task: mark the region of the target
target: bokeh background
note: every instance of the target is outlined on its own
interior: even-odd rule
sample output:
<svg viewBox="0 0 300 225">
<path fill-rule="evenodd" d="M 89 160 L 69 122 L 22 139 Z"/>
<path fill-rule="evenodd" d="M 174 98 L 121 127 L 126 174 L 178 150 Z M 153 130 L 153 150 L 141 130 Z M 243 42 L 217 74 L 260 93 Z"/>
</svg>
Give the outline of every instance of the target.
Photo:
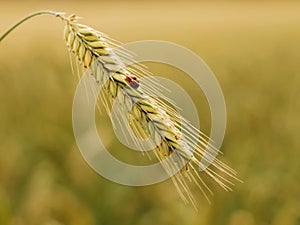
<svg viewBox="0 0 300 225">
<path fill-rule="evenodd" d="M 224 153 L 222 159 L 235 169 L 244 183 L 237 183 L 233 192 L 228 193 L 207 180 L 215 194 L 211 205 L 199 194 L 198 198 L 199 212 L 195 212 L 191 205 L 183 205 L 171 181 L 145 187 L 127 187 L 106 180 L 93 171 L 83 159 L 76 145 L 72 130 L 71 113 L 73 96 L 78 80 L 72 73 L 69 57 L 63 39 L 63 23 L 58 19 L 48 16 L 42 16 L 28 21 L 8 36 L 0 45 L 0 224 L 27 225 L 59 225 L 63 224 L 92 225 L 109 224 L 214 225 L 300 225 L 300 178 L 299 153 L 300 73 L 300 1 L 208 1 L 204 2 L 188 1 L 100 1 L 0 1 L 0 34 L 15 22 L 27 14 L 37 10 L 46 9 L 75 13 L 83 17 L 82 22 L 106 33 L 124 43 L 147 39 L 154 39 L 170 41 L 187 47 L 202 57 L 214 72 L 223 90 L 226 101 L 228 116 L 227 130 L 222 149 Z M 210 128 L 209 109 L 201 91 L 181 72 L 167 66 L 148 64 L 151 71 L 174 80 L 186 88 L 199 107 L 200 120 L 206 133 Z M 99 132 L 109 149 L 121 149 L 107 119 L 99 118 Z M 129 151 L 115 153 L 121 158 L 130 155 Z M 134 163 L 140 158 L 129 157 Z M 195 188 L 194 193 L 201 192 Z"/>
</svg>

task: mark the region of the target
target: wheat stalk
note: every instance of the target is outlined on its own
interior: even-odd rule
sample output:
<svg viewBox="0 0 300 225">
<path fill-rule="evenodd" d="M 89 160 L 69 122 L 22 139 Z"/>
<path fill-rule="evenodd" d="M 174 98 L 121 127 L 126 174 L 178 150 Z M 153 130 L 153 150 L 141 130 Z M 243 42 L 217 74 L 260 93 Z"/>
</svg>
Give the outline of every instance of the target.
<svg viewBox="0 0 300 225">
<path fill-rule="evenodd" d="M 34 16 L 44 14 L 50 14 L 61 18 L 65 23 L 65 30 L 64 35 L 67 47 L 76 57 L 79 63 L 90 74 L 109 97 L 109 102 L 102 98 L 105 103 L 105 107 L 108 113 L 110 113 L 110 106 L 116 100 L 119 104 L 119 114 L 121 118 L 128 121 L 134 133 L 131 137 L 138 146 L 140 138 L 149 137 L 155 145 L 155 154 L 165 169 L 170 175 L 181 198 L 186 202 L 191 202 L 195 208 L 197 208 L 195 199 L 189 188 L 189 181 L 194 182 L 200 189 L 208 200 L 207 193 L 212 193 L 200 176 L 199 171 L 195 168 L 201 168 L 200 160 L 209 162 L 210 155 L 205 150 L 219 151 L 208 143 L 208 138 L 190 124 L 185 127 L 181 127 L 181 119 L 174 109 L 170 107 L 154 95 L 156 91 L 152 83 L 144 84 L 142 88 L 139 83 L 139 78 L 146 74 L 145 70 L 138 65 L 134 67 L 125 67 L 122 59 L 129 57 L 126 52 L 112 50 L 118 45 L 106 35 L 88 26 L 78 23 L 78 17 L 74 15 L 67 17 L 64 14 L 50 11 L 42 11 L 28 16 L 14 26 L 0 38 L 0 41 L 16 27 L 28 19 Z M 219 184 L 223 188 L 228 191 L 231 190 L 232 182 L 220 175 L 211 168 L 205 168 L 204 172 Z M 216 158 L 211 165 L 216 169 L 233 179 L 236 179 L 236 172 Z M 195 142 L 199 144 L 195 148 L 194 144 Z M 200 132 L 200 136 L 194 135 Z"/>
</svg>

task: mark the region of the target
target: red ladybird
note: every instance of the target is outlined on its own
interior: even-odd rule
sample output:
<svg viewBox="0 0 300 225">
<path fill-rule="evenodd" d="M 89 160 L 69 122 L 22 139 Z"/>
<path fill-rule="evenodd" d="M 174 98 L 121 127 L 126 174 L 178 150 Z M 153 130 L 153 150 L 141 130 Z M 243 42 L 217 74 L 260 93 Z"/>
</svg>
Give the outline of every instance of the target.
<svg viewBox="0 0 300 225">
<path fill-rule="evenodd" d="M 140 84 L 139 85 L 139 81 L 137 77 L 133 75 L 127 75 L 125 79 L 129 84 L 132 88 L 136 89 L 138 88 Z"/>
</svg>

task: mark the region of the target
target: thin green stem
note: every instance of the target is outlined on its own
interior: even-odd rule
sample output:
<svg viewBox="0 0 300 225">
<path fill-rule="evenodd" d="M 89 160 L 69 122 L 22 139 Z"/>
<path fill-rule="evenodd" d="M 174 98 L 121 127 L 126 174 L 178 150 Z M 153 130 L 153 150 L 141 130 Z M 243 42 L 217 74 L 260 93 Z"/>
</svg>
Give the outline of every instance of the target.
<svg viewBox="0 0 300 225">
<path fill-rule="evenodd" d="M 40 11 L 30 14 L 19 21 L 9 29 L 2 35 L 1 34 L 0 41 L 0 42 L 10 33 L 16 28 L 24 22 L 33 17 L 40 15 L 47 14 L 55 16 L 60 18 L 64 20 L 65 19 L 64 14 L 65 13 L 61 13 L 52 11 L 44 10 L 45 11 Z"/>
</svg>

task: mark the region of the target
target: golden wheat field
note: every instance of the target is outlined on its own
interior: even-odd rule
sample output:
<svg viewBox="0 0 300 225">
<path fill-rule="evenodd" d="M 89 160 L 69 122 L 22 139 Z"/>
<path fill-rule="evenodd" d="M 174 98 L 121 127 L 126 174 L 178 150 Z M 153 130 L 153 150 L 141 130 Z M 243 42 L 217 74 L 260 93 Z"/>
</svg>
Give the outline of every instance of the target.
<svg viewBox="0 0 300 225">
<path fill-rule="evenodd" d="M 77 147 L 72 128 L 72 102 L 78 79 L 72 72 L 69 55 L 63 37 L 64 25 L 59 19 L 45 15 L 31 19 L 15 30 L 0 43 L 0 225 L 60 225 L 64 224 L 89 225 L 135 224 L 140 225 L 160 224 L 167 225 L 300 225 L 300 140 L 299 136 L 300 92 L 300 1 L 152 1 L 94 1 L 0 1 L 0 35 L 19 19 L 34 11 L 47 9 L 81 16 L 83 23 L 103 32 L 124 43 L 142 40 L 165 40 L 184 46 L 202 57 L 214 73 L 223 91 L 227 109 L 227 129 L 221 150 L 224 154 L 220 158 L 235 169 L 243 183 L 236 182 L 233 192 L 227 192 L 208 179 L 206 180 L 214 193 L 210 205 L 195 186 L 193 191 L 197 197 L 199 212 L 195 211 L 191 205 L 184 205 L 170 180 L 158 184 L 141 187 L 123 186 L 101 177 L 88 166 Z M 207 134 L 210 129 L 210 114 L 207 102 L 202 92 L 182 71 L 165 65 L 146 63 L 153 73 L 173 80 L 185 88 L 197 105 L 202 128 Z M 118 151 L 123 147 L 117 140 L 108 118 L 100 115 L 97 120 L 99 134 L 114 156 L 130 163 L 149 163 L 148 158 L 128 150 Z"/>
</svg>

